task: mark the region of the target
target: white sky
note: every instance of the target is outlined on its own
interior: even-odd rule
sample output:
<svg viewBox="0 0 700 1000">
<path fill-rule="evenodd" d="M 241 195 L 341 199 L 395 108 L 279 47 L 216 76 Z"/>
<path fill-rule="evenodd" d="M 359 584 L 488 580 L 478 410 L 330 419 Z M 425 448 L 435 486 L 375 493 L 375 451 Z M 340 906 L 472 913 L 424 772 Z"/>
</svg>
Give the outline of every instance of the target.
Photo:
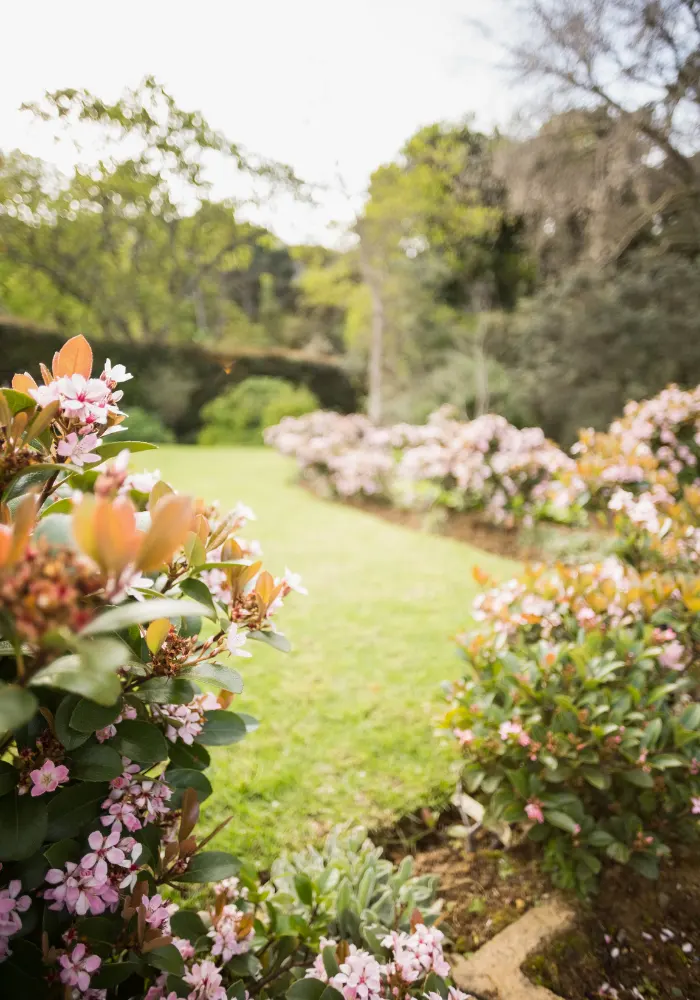
<svg viewBox="0 0 700 1000">
<path fill-rule="evenodd" d="M 349 221 L 374 168 L 394 157 L 402 144 L 421 124 L 473 114 L 481 128 L 507 122 L 515 98 L 500 67 L 501 51 L 470 19 L 486 20 L 498 41 L 509 28 L 503 5 L 515 0 L 217 0 L 121 0 L 120 4 L 94 0 L 0 0 L 2 47 L 0 66 L 0 149 L 18 148 L 68 169 L 77 155 L 70 144 L 56 144 L 49 129 L 16 110 L 23 101 L 37 100 L 45 90 L 82 86 L 109 100 L 150 72 L 167 87 L 183 108 L 201 110 L 212 125 L 252 151 L 289 163 L 303 179 L 330 187 L 318 208 L 284 202 L 260 210 L 255 218 L 289 241 L 334 241 L 333 220 Z M 237 194 L 233 179 L 217 176 L 216 191 L 220 196 Z M 86 163 L 92 158 L 89 146 L 80 157 Z"/>
</svg>

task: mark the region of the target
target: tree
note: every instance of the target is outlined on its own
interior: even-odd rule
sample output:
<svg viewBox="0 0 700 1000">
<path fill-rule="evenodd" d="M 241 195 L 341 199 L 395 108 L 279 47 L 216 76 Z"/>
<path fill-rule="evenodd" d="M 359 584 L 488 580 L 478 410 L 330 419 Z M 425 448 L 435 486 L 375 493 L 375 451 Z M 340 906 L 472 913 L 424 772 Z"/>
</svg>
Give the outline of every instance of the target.
<svg viewBox="0 0 700 1000">
<path fill-rule="evenodd" d="M 527 79 L 545 85 L 551 111 L 574 106 L 601 110 L 615 126 L 609 135 L 625 145 L 634 135 L 648 166 L 662 168 L 666 179 L 656 197 L 648 198 L 638 224 L 642 228 L 672 205 L 676 230 L 674 236 L 677 246 L 682 237 L 696 249 L 700 241 L 700 167 L 697 156 L 700 121 L 700 2 L 696 0 L 523 0 L 520 39 L 513 52 L 515 68 Z"/>
<path fill-rule="evenodd" d="M 228 159 L 234 168 L 267 185 L 283 183 L 299 187 L 288 168 L 249 156 L 211 127 L 199 113 L 183 111 L 151 77 L 136 90 L 127 92 L 111 106 L 85 91 L 66 90 L 48 94 L 42 104 L 26 106 L 34 115 L 68 124 L 90 122 L 105 134 L 110 155 L 88 169 L 76 169 L 72 177 L 62 179 L 41 162 L 15 152 L 0 158 L 0 245 L 4 259 L 0 289 L 6 310 L 13 310 L 28 297 L 23 285 L 48 290 L 45 319 L 67 326 L 82 325 L 110 336 L 134 339 L 250 339 L 255 321 L 227 292 L 227 275 L 239 273 L 256 258 L 256 249 L 270 234 L 236 219 L 236 202 L 210 200 L 203 162 L 212 153 Z"/>
</svg>

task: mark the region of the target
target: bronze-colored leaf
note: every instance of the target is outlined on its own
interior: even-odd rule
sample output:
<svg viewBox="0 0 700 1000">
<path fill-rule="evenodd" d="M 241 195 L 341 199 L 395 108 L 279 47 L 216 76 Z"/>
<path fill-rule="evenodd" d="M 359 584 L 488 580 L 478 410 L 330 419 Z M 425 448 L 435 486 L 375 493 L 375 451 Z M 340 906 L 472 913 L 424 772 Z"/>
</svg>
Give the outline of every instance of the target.
<svg viewBox="0 0 700 1000">
<path fill-rule="evenodd" d="M 7 561 L 9 564 L 13 564 L 23 556 L 30 536 L 35 526 L 38 506 L 37 498 L 32 494 L 27 494 L 22 499 L 15 510 L 11 545 Z"/>
<path fill-rule="evenodd" d="M 30 394 L 29 390 L 38 388 L 34 378 L 27 372 L 14 374 L 11 384 L 11 386 L 14 390 L 26 394 Z"/>
<path fill-rule="evenodd" d="M 93 359 L 92 349 L 84 336 L 78 335 L 69 339 L 63 346 L 54 360 L 53 373 L 57 377 L 79 374 L 86 378 L 90 377 L 92 371 Z"/>
<path fill-rule="evenodd" d="M 152 621 L 146 631 L 146 643 L 149 650 L 154 655 L 161 647 L 165 638 L 170 630 L 171 624 L 170 620 L 166 618 L 160 618 Z"/>
<path fill-rule="evenodd" d="M 191 529 L 193 514 L 192 502 L 188 497 L 171 494 L 163 497 L 156 505 L 151 514 L 151 524 L 140 547 L 136 563 L 137 567 L 146 573 L 156 571 L 166 564 L 181 547 Z"/>
<path fill-rule="evenodd" d="M 187 788 L 184 792 L 182 797 L 180 826 L 177 840 L 181 843 L 189 837 L 195 827 L 199 817 L 199 804 L 196 790 L 192 788 Z"/>
</svg>

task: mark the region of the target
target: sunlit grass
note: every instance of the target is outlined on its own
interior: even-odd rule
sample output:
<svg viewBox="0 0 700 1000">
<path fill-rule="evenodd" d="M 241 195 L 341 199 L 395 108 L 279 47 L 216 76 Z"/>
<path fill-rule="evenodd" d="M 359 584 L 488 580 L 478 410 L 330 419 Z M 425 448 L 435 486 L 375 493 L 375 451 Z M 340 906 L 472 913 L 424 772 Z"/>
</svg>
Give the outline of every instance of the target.
<svg viewBox="0 0 700 1000">
<path fill-rule="evenodd" d="M 266 567 L 278 574 L 287 566 L 302 575 L 310 596 L 290 596 L 278 622 L 295 647 L 289 656 L 255 643 L 253 659 L 240 661 L 246 685 L 237 707 L 261 719 L 260 729 L 240 744 L 217 751 L 211 773 L 216 794 L 203 805 L 207 827 L 233 812 L 234 819 L 218 842 L 266 863 L 282 848 L 319 836 L 328 825 L 348 820 L 378 826 L 414 808 L 446 797 L 454 782 L 455 752 L 433 736 L 433 720 L 441 708 L 440 680 L 456 676 L 460 668 L 449 637 L 466 624 L 475 586 L 471 570 L 476 563 L 495 576 L 507 576 L 515 564 L 451 540 L 410 531 L 341 505 L 320 501 L 294 484 L 294 465 L 265 449 L 167 447 L 145 458 L 179 489 L 232 505 L 239 498 L 256 510 L 259 519 L 247 531 L 263 544 Z"/>
</svg>

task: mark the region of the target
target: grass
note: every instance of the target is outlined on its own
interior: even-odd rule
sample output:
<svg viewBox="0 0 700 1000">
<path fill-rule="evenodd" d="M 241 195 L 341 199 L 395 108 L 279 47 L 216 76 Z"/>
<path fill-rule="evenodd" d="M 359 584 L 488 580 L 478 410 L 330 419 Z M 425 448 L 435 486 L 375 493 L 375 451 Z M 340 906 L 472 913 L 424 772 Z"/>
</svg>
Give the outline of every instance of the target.
<svg viewBox="0 0 700 1000">
<path fill-rule="evenodd" d="M 451 540 L 413 532 L 341 505 L 318 500 L 294 484 L 294 464 L 263 448 L 164 448 L 147 457 L 176 488 L 222 502 L 224 508 L 241 499 L 255 510 L 259 519 L 247 531 L 262 542 L 266 567 L 277 575 L 287 566 L 302 575 L 310 596 L 290 595 L 278 623 L 295 647 L 289 656 L 255 643 L 253 659 L 239 661 L 247 684 L 237 706 L 261 719 L 261 728 L 242 743 L 216 752 L 210 775 L 216 791 L 202 808 L 207 827 L 233 812 L 234 819 L 217 843 L 266 863 L 282 850 L 319 837 L 333 824 L 352 820 L 372 827 L 387 824 L 402 814 L 443 798 L 453 786 L 456 761 L 454 750 L 434 737 L 434 719 L 441 707 L 440 680 L 458 675 L 459 666 L 449 637 L 465 625 L 476 588 L 471 571 L 476 564 L 497 577 L 508 575 L 516 564 Z"/>
</svg>

